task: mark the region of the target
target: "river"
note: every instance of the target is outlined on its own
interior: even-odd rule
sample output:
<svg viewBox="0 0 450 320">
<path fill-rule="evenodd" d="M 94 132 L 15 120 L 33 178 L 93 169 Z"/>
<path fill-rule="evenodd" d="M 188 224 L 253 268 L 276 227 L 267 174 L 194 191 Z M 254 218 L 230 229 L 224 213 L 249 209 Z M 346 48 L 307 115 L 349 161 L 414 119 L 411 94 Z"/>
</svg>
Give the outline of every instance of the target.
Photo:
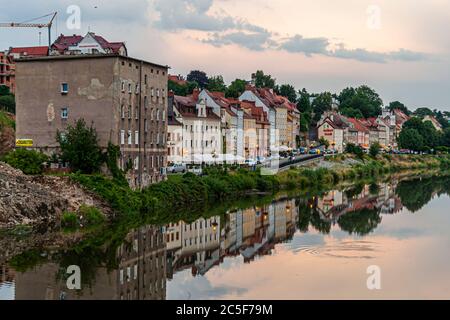
<svg viewBox="0 0 450 320">
<path fill-rule="evenodd" d="M 258 299 L 450 299 L 450 177 L 446 176 L 408 178 L 400 181 L 395 179 L 369 184 L 360 183 L 353 186 L 306 196 L 280 196 L 274 199 L 242 208 L 230 208 L 221 214 L 207 216 L 192 222 L 175 221 L 164 225 L 147 225 L 127 231 L 127 236 L 118 243 L 103 246 L 103 251 L 86 250 L 78 255 L 66 249 L 52 248 L 36 248 L 30 253 L 12 258 L 0 265 L 0 299 Z M 71 265 L 80 266 L 81 290 L 71 290 L 66 286 L 71 273 L 66 270 Z"/>
</svg>

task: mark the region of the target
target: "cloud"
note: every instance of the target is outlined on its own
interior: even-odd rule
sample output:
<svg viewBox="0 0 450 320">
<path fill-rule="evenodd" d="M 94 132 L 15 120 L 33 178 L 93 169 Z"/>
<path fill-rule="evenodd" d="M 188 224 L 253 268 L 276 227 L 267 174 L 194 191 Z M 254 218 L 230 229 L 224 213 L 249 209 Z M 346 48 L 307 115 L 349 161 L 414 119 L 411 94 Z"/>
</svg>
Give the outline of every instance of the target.
<svg viewBox="0 0 450 320">
<path fill-rule="evenodd" d="M 411 50 L 400 49 L 396 51 L 388 52 L 381 52 L 369 51 L 365 49 L 360 48 L 356 49 L 347 49 L 343 46 L 333 51 L 329 51 L 328 55 L 333 57 L 347 59 L 351 59 L 366 62 L 385 63 L 389 61 L 403 61 L 407 62 L 428 60 L 429 56 L 427 54 L 419 52 L 409 51 Z"/>
<path fill-rule="evenodd" d="M 249 33 L 239 32 L 232 32 L 234 33 L 223 34 L 215 33 L 208 39 L 202 41 L 218 47 L 225 45 L 229 45 L 234 44 L 244 47 L 251 50 L 257 51 L 261 51 L 266 49 L 273 43 L 271 39 L 271 33 L 267 32 Z"/>
<path fill-rule="evenodd" d="M 159 14 L 159 18 L 156 22 L 156 27 L 167 31 L 192 30 L 209 32 L 208 37 L 200 41 L 218 47 L 230 45 L 235 45 L 255 51 L 262 51 L 270 49 L 282 50 L 292 53 L 301 53 L 308 57 L 317 55 L 375 63 L 384 63 L 388 61 L 418 61 L 428 59 L 426 54 L 403 49 L 391 52 L 375 52 L 363 48 L 349 49 L 342 43 L 335 50 L 330 49 L 331 41 L 324 37 L 306 38 L 299 34 L 283 39 L 277 39 L 276 34 L 260 26 L 252 24 L 241 18 L 233 17 L 222 11 L 213 15 L 212 8 L 215 0 L 154 0 L 154 8 Z"/>
<path fill-rule="evenodd" d="M 328 54 L 327 48 L 330 43 L 328 39 L 324 38 L 305 38 L 300 35 L 295 35 L 280 45 L 280 49 L 282 49 L 292 53 L 303 53 L 308 57 L 314 54 Z"/>
</svg>

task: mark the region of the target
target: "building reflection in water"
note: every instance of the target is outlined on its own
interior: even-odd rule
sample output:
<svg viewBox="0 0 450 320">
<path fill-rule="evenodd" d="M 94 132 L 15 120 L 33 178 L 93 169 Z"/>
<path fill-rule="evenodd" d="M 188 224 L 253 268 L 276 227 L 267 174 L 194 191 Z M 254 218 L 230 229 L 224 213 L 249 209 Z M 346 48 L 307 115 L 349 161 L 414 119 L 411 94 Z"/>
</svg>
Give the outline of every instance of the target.
<svg viewBox="0 0 450 320">
<path fill-rule="evenodd" d="M 97 268 L 94 281 L 91 286 L 79 292 L 67 289 L 65 281 L 57 277 L 61 267 L 55 263 L 44 264 L 24 273 L 15 273 L 2 267 L 0 277 L 0 283 L 15 280 L 15 295 L 16 299 L 147 299 L 166 299 L 166 279 L 172 280 L 174 274 L 183 270 L 190 270 L 193 276 L 205 275 L 210 269 L 222 263 L 226 257 L 242 256 L 245 263 L 249 263 L 259 256 L 270 255 L 275 245 L 292 239 L 299 225 L 299 208 L 303 206 L 315 210 L 322 222 L 334 225 L 343 216 L 366 209 L 372 210 L 384 214 L 398 213 L 402 208 L 402 203 L 395 193 L 396 183 L 373 186 L 364 185 L 341 191 L 336 190 L 328 192 L 321 196 L 310 199 L 279 199 L 269 204 L 243 209 L 232 210 L 222 217 L 216 216 L 199 219 L 191 223 L 183 222 L 171 223 L 163 227 L 147 226 L 129 232 L 125 240 L 116 250 L 117 267 L 112 271 L 104 267 Z"/>
</svg>

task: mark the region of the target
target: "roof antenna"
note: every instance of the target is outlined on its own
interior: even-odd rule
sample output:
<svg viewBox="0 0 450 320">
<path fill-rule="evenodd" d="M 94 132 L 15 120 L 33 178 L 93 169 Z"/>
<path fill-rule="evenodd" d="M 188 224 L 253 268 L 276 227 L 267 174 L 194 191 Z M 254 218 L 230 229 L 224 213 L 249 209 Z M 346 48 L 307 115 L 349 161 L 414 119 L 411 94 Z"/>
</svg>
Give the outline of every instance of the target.
<svg viewBox="0 0 450 320">
<path fill-rule="evenodd" d="M 41 37 L 42 33 L 40 31 L 39 33 L 39 46 L 41 46 Z"/>
</svg>

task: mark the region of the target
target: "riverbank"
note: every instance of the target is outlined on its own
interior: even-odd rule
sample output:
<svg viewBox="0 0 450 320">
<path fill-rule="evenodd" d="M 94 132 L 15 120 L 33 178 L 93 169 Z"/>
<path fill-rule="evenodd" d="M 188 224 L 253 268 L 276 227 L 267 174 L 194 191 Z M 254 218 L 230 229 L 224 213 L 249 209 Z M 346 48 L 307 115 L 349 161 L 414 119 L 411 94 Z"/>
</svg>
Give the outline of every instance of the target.
<svg viewBox="0 0 450 320">
<path fill-rule="evenodd" d="M 0 227 L 10 227 L 20 225 L 33 225 L 44 223 L 60 224 L 61 220 L 68 221 L 72 224 L 82 224 L 82 213 L 86 206 L 99 208 L 108 220 L 125 217 L 132 220 L 142 216 L 152 217 L 154 221 L 163 220 L 177 212 L 185 212 L 189 208 L 204 207 L 245 198 L 252 195 L 257 196 L 272 195 L 283 190 L 305 191 L 310 190 L 326 190 L 340 183 L 369 179 L 398 172 L 426 169 L 450 168 L 450 156 L 396 155 L 381 155 L 374 159 L 367 156 L 362 160 L 350 155 L 338 155 L 305 167 L 293 168 L 275 175 L 261 175 L 258 171 L 254 172 L 245 169 L 231 170 L 215 167 L 205 169 L 206 176 L 187 174 L 170 176 L 168 180 L 151 186 L 141 191 L 132 190 L 122 179 L 114 179 L 101 175 L 89 175 L 73 174 L 66 176 L 26 176 L 4 164 L 0 165 L 1 186 L 0 207 Z M 184 219 L 190 219 L 185 214 Z"/>
</svg>

